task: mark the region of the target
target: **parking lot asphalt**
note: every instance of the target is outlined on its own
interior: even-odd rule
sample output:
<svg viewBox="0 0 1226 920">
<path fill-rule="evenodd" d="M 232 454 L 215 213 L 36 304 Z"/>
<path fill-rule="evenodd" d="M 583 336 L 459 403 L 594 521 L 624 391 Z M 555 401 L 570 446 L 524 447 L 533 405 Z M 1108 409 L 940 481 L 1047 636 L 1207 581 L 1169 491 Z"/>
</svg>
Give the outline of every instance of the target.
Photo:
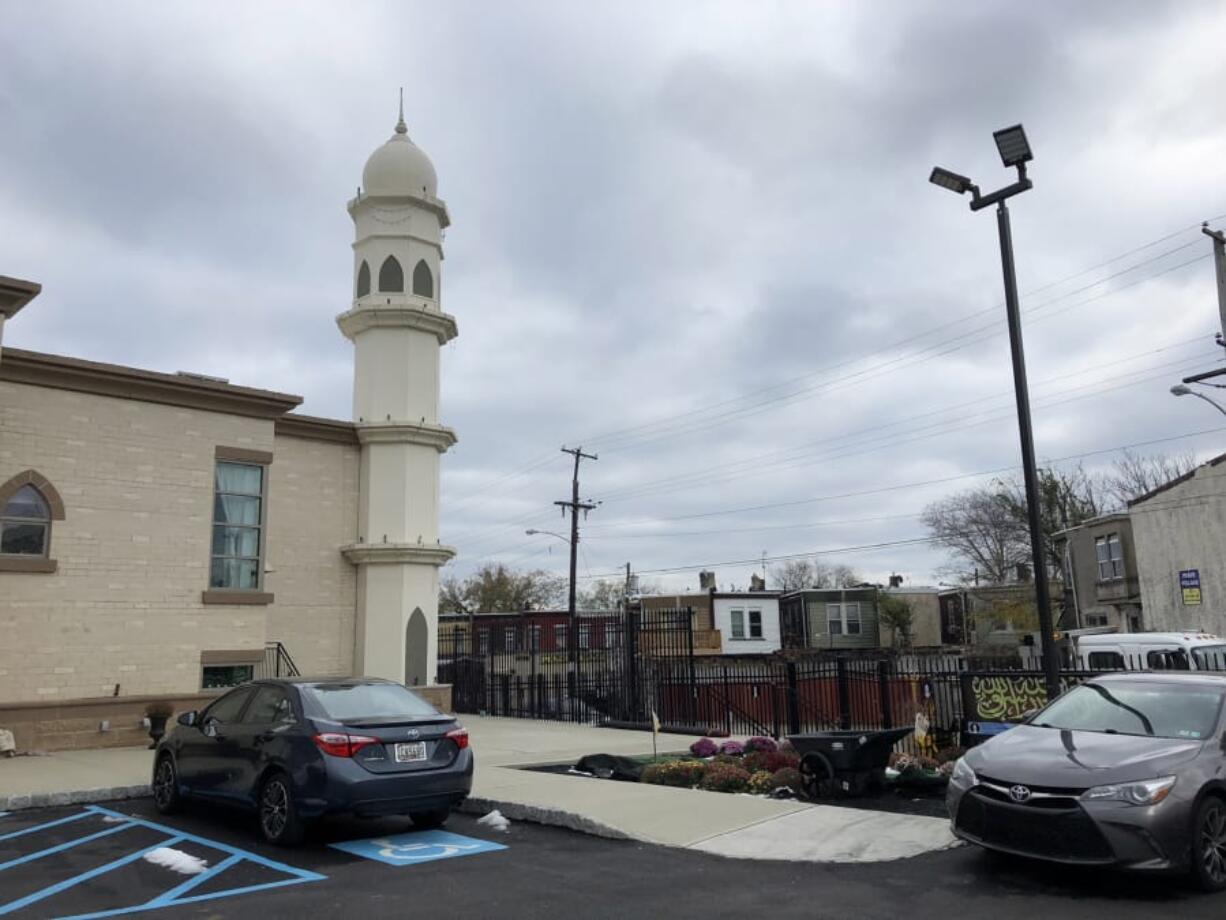
<svg viewBox="0 0 1226 920">
<path fill-rule="evenodd" d="M 1218 917 L 1226 907 L 1226 897 L 1196 894 L 1179 880 L 1145 878 L 995 858 L 965 847 L 883 864 L 827 865 L 727 859 L 684 850 L 590 837 L 563 830 L 515 822 L 505 835 L 460 814 L 452 817 L 445 834 L 413 831 L 407 820 L 331 820 L 312 829 L 302 847 L 281 850 L 259 843 L 251 818 L 215 808 L 194 808 L 168 819 L 158 816 L 147 799 L 105 807 L 78 806 L 17 812 L 0 818 L 0 915 L 19 917 L 88 917 L 117 916 L 241 918 L 403 917 L 422 912 L 475 918 L 730 917 L 762 912 L 784 917 L 943 918 L 959 914 L 992 916 L 996 920 L 1045 916 L 1123 919 L 1176 910 L 1183 918 Z M 188 876 L 174 870 L 175 863 L 204 869 Z"/>
</svg>

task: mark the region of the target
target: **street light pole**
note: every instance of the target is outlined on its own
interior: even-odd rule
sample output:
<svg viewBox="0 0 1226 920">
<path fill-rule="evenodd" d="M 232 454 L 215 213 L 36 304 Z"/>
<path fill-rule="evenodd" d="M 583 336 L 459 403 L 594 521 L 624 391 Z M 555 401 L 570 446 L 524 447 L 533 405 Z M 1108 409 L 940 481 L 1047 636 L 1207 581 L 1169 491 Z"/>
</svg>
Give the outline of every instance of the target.
<svg viewBox="0 0 1226 920">
<path fill-rule="evenodd" d="M 1220 412 L 1226 415 L 1226 408 L 1211 398 L 1206 395 L 1196 391 L 1185 385 L 1181 384 L 1172 387 L 1170 391 L 1175 396 L 1193 395 L 1207 402 Z"/>
<path fill-rule="evenodd" d="M 1036 595 L 1041 634 L 1041 646 L 1048 700 L 1055 699 L 1060 693 L 1060 663 L 1057 656 L 1051 610 L 1048 575 L 1043 543 L 1037 468 L 1034 450 L 1032 425 L 1009 212 L 1005 201 L 1001 199 L 997 208 L 998 226 L 1017 411 Z"/>
<path fill-rule="evenodd" d="M 1018 124 L 993 133 L 1004 166 L 1017 168 L 1017 182 L 983 196 L 978 186 L 967 177 L 939 167 L 934 168 L 930 176 L 931 183 L 959 194 L 971 193 L 970 209 L 975 212 L 996 203 L 1008 325 L 1018 418 L 1036 594 L 1047 697 L 1053 701 L 1060 693 L 1060 662 L 1057 656 L 1043 541 L 1038 475 L 1035 456 L 1010 222 L 1006 199 L 1033 187 L 1025 166 L 1033 157 L 1022 125 Z"/>
</svg>

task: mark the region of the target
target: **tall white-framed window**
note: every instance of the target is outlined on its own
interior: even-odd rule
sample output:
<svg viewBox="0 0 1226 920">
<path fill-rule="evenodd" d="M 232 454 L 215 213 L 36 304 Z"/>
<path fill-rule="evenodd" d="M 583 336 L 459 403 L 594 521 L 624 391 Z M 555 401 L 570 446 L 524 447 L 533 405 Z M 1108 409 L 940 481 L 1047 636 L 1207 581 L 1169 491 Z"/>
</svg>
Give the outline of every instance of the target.
<svg viewBox="0 0 1226 920">
<path fill-rule="evenodd" d="M 259 591 L 262 585 L 262 570 L 266 465 L 218 459 L 215 466 L 213 527 L 209 589 L 221 589 Z"/>
<path fill-rule="evenodd" d="M 586 650 L 590 648 L 591 633 L 590 624 L 582 621 L 579 625 L 578 640 L 578 644 L 580 649 Z"/>
<path fill-rule="evenodd" d="M 554 644 L 555 650 L 565 650 L 567 647 L 567 626 L 564 624 L 555 624 L 554 629 Z"/>
<path fill-rule="evenodd" d="M 1100 581 L 1109 581 L 1121 579 L 1125 576 L 1122 552 L 1122 546 L 1118 533 L 1113 533 L 1105 536 L 1096 538 L 1095 547 L 1098 570 L 1098 577 Z"/>
<path fill-rule="evenodd" d="M 504 628 L 504 650 L 510 652 L 518 651 L 516 640 L 516 628 L 508 626 Z"/>
<path fill-rule="evenodd" d="M 748 625 L 749 637 L 752 639 L 763 639 L 762 612 L 760 609 L 750 609 L 748 612 Z"/>
<path fill-rule="evenodd" d="M 477 641 L 477 653 L 483 656 L 489 654 L 489 629 L 486 627 L 482 627 L 478 630 Z"/>
<path fill-rule="evenodd" d="M 530 647 L 530 651 L 535 652 L 539 652 L 540 646 L 541 626 L 538 624 L 533 624 L 529 627 Z"/>
<path fill-rule="evenodd" d="M 860 635 L 862 627 L 859 601 L 848 603 L 830 603 L 826 605 L 829 634 L 833 636 L 838 635 Z"/>
<path fill-rule="evenodd" d="M 745 611 L 742 609 L 733 609 L 730 611 L 731 639 L 746 639 L 745 626 Z"/>
</svg>

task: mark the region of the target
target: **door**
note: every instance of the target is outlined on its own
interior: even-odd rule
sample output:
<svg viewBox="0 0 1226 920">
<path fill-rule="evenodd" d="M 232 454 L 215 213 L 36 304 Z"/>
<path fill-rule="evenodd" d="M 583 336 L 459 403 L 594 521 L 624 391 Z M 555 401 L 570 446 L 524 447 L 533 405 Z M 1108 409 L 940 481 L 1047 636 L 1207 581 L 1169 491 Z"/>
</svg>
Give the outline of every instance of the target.
<svg viewBox="0 0 1226 920">
<path fill-rule="evenodd" d="M 252 694 L 252 687 L 240 687 L 223 696 L 203 711 L 197 724 L 188 730 L 178 755 L 181 776 L 192 792 L 207 795 L 217 794 L 222 784 L 232 752 L 230 733 L 237 724 Z"/>
<path fill-rule="evenodd" d="M 228 729 L 225 749 L 228 757 L 218 794 L 254 803 L 256 792 L 255 785 L 268 763 L 284 752 L 286 731 L 296 723 L 292 704 L 285 688 L 274 684 L 256 685 L 253 698 L 239 721 Z"/>
</svg>

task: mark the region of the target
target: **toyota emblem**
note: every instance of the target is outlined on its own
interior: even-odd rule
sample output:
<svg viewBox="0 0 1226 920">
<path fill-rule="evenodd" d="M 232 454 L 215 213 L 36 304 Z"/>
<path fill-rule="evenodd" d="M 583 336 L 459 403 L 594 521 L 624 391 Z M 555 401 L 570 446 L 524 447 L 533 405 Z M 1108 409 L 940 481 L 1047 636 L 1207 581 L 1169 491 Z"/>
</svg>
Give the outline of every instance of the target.
<svg viewBox="0 0 1226 920">
<path fill-rule="evenodd" d="M 409 729 L 406 733 L 406 737 L 410 739 L 415 739 L 419 737 L 420 732 L 416 729 Z M 1027 797 L 1029 794 L 1027 790 Z"/>
<path fill-rule="evenodd" d="M 1009 795 L 1012 800 L 1017 803 L 1025 803 L 1031 796 L 1031 790 L 1026 786 L 1020 784 L 1012 786 L 1009 790 Z"/>
</svg>

